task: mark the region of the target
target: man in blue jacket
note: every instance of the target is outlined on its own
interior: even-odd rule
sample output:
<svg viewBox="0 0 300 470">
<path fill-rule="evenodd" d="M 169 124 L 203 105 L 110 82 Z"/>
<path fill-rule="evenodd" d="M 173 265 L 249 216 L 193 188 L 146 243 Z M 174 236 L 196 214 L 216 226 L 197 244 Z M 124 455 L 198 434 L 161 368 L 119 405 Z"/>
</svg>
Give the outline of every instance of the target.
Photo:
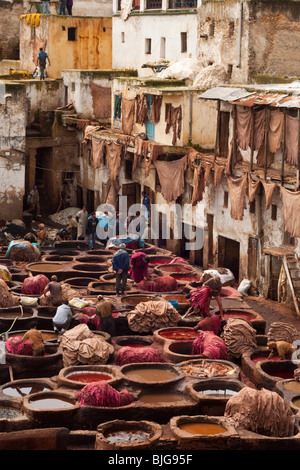
<svg viewBox="0 0 300 470">
<path fill-rule="evenodd" d="M 115 253 L 112 259 L 112 264 L 113 268 L 116 273 L 116 295 L 119 295 L 120 286 L 121 288 L 121 292 L 123 296 L 127 283 L 128 273 L 130 265 L 130 258 L 128 253 L 126 250 L 126 246 L 124 243 L 120 245 L 120 249 Z"/>
</svg>

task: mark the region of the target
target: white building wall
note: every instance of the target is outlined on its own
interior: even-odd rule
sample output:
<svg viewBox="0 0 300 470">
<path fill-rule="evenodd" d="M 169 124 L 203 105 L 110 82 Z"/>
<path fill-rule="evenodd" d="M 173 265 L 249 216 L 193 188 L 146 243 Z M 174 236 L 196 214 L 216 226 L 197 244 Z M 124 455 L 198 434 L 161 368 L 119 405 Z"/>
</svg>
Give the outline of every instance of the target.
<svg viewBox="0 0 300 470">
<path fill-rule="evenodd" d="M 125 22 L 119 17 L 113 17 L 113 68 L 133 68 L 138 70 L 139 76 L 149 76 L 154 73 L 148 68 L 142 68 L 142 64 L 153 63 L 163 60 L 173 61 L 188 58 L 197 59 L 197 15 L 193 13 L 189 14 L 174 14 L 167 12 L 154 15 L 148 13 L 146 14 L 140 13 L 135 15 L 131 14 Z M 181 33 L 187 33 L 187 52 L 181 52 Z M 151 53 L 146 53 L 146 39 L 151 39 Z M 165 38 L 165 57 L 162 57 L 162 50 L 161 46 L 162 38 Z"/>
</svg>

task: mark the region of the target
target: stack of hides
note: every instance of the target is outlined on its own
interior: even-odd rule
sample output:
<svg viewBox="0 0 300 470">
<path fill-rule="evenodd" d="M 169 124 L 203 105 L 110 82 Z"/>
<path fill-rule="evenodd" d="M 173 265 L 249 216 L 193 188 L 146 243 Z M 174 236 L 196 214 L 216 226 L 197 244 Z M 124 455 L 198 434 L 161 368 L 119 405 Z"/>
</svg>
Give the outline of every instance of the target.
<svg viewBox="0 0 300 470">
<path fill-rule="evenodd" d="M 244 387 L 239 393 L 228 400 L 225 410 L 224 416 L 233 420 L 235 427 L 240 427 L 253 432 L 267 436 L 279 438 L 284 437 L 293 436 L 295 428 L 295 416 L 288 404 L 278 393 L 264 389 L 258 390 L 247 387 Z"/>
<path fill-rule="evenodd" d="M 202 355 L 209 359 L 226 359 L 227 355 L 227 350 L 226 346 L 224 342 L 221 338 L 210 331 L 200 331 L 198 337 L 193 341 L 192 350 L 192 355 Z"/>
<path fill-rule="evenodd" d="M 228 355 L 234 358 L 239 358 L 243 353 L 250 352 L 257 347 L 256 336 L 256 330 L 246 321 L 242 319 L 236 319 L 230 318 L 224 328 L 223 332 L 220 336 L 223 338 L 227 348 Z"/>
<path fill-rule="evenodd" d="M 78 315 L 77 318 L 79 322 L 88 325 L 97 331 L 101 330 L 100 324 L 100 320 L 99 316 L 96 315 L 95 311 L 96 311 L 95 307 L 84 307 Z"/>
<path fill-rule="evenodd" d="M 170 292 L 177 291 L 178 289 L 178 285 L 176 279 L 171 276 L 162 276 L 158 277 L 153 280 L 144 280 L 138 283 L 137 285 L 139 289 L 149 292 Z"/>
<path fill-rule="evenodd" d="M 62 299 L 66 299 L 70 300 L 74 298 L 82 297 L 82 294 L 76 290 L 72 288 L 69 284 L 65 283 L 61 283 L 61 289 L 62 287 L 61 295 Z M 40 305 L 43 306 L 51 305 L 51 296 L 50 292 L 46 292 L 46 294 L 44 294 L 40 297 L 39 302 Z"/>
<path fill-rule="evenodd" d="M 177 311 L 170 303 L 165 300 L 155 301 L 142 302 L 137 305 L 134 310 L 129 313 L 127 317 L 129 328 L 133 331 L 141 333 L 151 332 L 161 328 L 176 326 L 181 319 L 181 315 Z"/>
<path fill-rule="evenodd" d="M 6 348 L 9 353 L 19 355 L 26 355 L 31 356 L 33 355 L 33 351 L 31 343 L 27 340 L 18 344 L 14 344 L 21 339 L 22 339 L 22 336 L 16 336 L 8 339 L 6 343 Z"/>
<path fill-rule="evenodd" d="M 5 257 L 15 261 L 19 261 L 32 262 L 37 261 L 41 258 L 41 253 L 38 247 L 29 242 L 25 240 L 17 240 L 10 242 Z"/>
<path fill-rule="evenodd" d="M 126 390 L 120 392 L 116 390 L 105 381 L 100 381 L 96 382 L 93 382 L 87 385 L 77 394 L 77 398 L 80 405 L 92 406 L 113 407 L 118 407 L 128 405 L 134 401 L 134 395 Z"/>
<path fill-rule="evenodd" d="M 63 352 L 63 359 L 64 367 L 79 364 L 106 364 L 109 358 L 110 354 L 112 354 L 114 350 L 113 346 L 107 342 L 99 335 L 93 334 L 86 324 L 81 324 L 64 333 L 60 338 L 60 342 Z"/>
<path fill-rule="evenodd" d="M 15 295 L 11 294 L 9 289 L 6 283 L 3 279 L 0 279 L 0 307 L 2 308 L 13 307 L 19 305 L 20 297 Z"/>
<path fill-rule="evenodd" d="M 29 278 L 24 279 L 22 286 L 21 292 L 22 294 L 31 295 L 41 295 L 43 294 L 45 289 L 49 283 L 49 280 L 45 275 L 41 274 L 39 275 L 33 276 L 27 277 Z"/>
<path fill-rule="evenodd" d="M 275 322 L 270 325 L 270 326 L 269 330 L 267 334 L 268 342 L 273 341 L 285 341 L 292 344 L 295 341 L 300 339 L 300 333 L 294 326 L 284 322 Z"/>
<path fill-rule="evenodd" d="M 146 347 L 138 347 L 138 348 L 127 346 L 123 346 L 125 347 L 121 347 L 117 354 L 116 359 L 116 363 L 118 366 L 122 366 L 126 364 L 137 363 L 152 362 L 166 362 L 165 358 L 162 355 L 159 351 L 153 348 L 145 346 Z"/>
</svg>

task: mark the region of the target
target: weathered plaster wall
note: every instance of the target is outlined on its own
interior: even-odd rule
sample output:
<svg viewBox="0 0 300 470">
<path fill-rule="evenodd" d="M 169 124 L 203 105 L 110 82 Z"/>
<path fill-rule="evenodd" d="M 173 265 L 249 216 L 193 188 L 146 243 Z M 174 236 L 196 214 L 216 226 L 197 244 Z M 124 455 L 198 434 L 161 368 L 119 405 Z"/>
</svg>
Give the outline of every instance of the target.
<svg viewBox="0 0 300 470">
<path fill-rule="evenodd" d="M 112 64 L 112 20 L 108 17 L 82 17 L 68 16 L 42 15 L 38 26 L 33 30 L 34 25 L 28 24 L 26 18 L 21 18 L 20 29 L 20 52 L 21 68 L 31 73 L 35 70 L 36 58 L 40 47 L 45 47 L 50 59 L 51 64 L 48 68 L 48 74 L 49 78 L 60 78 L 62 69 L 110 69 Z M 76 40 L 68 40 L 69 28 L 76 28 Z"/>
<path fill-rule="evenodd" d="M 231 68 L 231 79 L 232 83 L 240 83 L 248 81 L 248 51 L 249 47 L 248 42 L 248 9 L 247 2 L 241 2 L 234 0 L 225 0 L 213 1 L 204 1 L 198 10 L 198 17 L 199 21 L 198 32 L 198 41 L 197 56 L 200 62 L 205 66 L 212 65 L 222 65 L 230 73 Z M 242 16 L 242 23 L 241 42 L 239 42 L 239 30 L 241 14 Z M 241 4 L 243 4 L 243 11 L 241 12 Z"/>
<path fill-rule="evenodd" d="M 250 24 L 249 33 L 249 58 L 250 70 L 263 74 L 269 73 L 299 77 L 300 73 L 300 5 L 299 1 L 262 0 L 249 2 L 249 20 Z"/>
<path fill-rule="evenodd" d="M 1 0 L 0 3 L 0 60 L 5 59 L 19 59 L 19 21 L 20 15 L 24 14 L 23 0 Z"/>
<path fill-rule="evenodd" d="M 18 218 L 22 217 L 25 174 L 25 159 L 24 161 L 25 148 L 26 128 L 29 104 L 25 92 L 25 88 L 22 84 L 8 83 L 5 85 L 4 100 L 0 107 L 0 219 L 5 220 L 14 218 Z"/>
<path fill-rule="evenodd" d="M 154 63 L 162 59 L 170 61 L 183 59 L 189 57 L 195 59 L 197 54 L 197 14 L 183 14 L 161 13 L 148 13 L 131 14 L 125 22 L 118 16 L 113 17 L 113 68 L 131 68 L 138 69 L 139 76 L 150 76 L 153 72 L 148 68 L 141 68 L 144 63 Z M 187 32 L 187 52 L 181 52 L 181 32 Z M 146 53 L 146 39 L 151 39 L 151 53 Z M 161 45 L 162 38 L 165 38 L 165 57 L 161 55 L 162 50 Z"/>
</svg>

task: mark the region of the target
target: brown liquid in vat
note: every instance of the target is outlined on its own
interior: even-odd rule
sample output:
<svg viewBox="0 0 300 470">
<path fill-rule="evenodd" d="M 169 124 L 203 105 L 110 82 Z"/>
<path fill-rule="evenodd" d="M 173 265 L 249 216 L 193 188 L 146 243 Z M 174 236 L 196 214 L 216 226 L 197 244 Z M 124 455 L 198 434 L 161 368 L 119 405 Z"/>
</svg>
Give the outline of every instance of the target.
<svg viewBox="0 0 300 470">
<path fill-rule="evenodd" d="M 30 266 L 30 270 L 48 272 L 53 272 L 58 271 L 63 269 L 63 266 L 59 264 L 53 263 L 38 263 Z"/>
<path fill-rule="evenodd" d="M 226 428 L 214 423 L 208 423 L 202 422 L 204 423 L 186 423 L 179 426 L 179 429 L 183 431 L 187 432 L 191 434 L 196 434 L 213 435 L 223 433 L 227 431 Z"/>
<path fill-rule="evenodd" d="M 139 399 L 141 402 L 151 404 L 158 405 L 162 405 L 174 403 L 182 401 L 184 399 L 182 395 L 177 393 L 170 393 L 166 392 L 168 393 L 155 393 L 143 394 Z"/>
<path fill-rule="evenodd" d="M 70 408 L 74 406 L 73 402 L 67 399 L 59 397 L 52 397 L 48 396 L 40 399 L 30 400 L 30 404 L 33 408 L 42 410 L 55 409 L 65 409 Z"/>
<path fill-rule="evenodd" d="M 154 368 L 145 368 L 143 369 L 138 369 L 134 370 L 134 369 L 125 372 L 125 375 L 130 379 L 135 380 L 141 382 L 160 382 L 170 380 L 176 378 L 177 374 L 169 370 Z"/>
<path fill-rule="evenodd" d="M 290 381 L 286 383 L 285 382 L 284 387 L 287 391 L 288 390 L 298 393 L 300 393 L 300 382 L 296 381 Z"/>
</svg>

